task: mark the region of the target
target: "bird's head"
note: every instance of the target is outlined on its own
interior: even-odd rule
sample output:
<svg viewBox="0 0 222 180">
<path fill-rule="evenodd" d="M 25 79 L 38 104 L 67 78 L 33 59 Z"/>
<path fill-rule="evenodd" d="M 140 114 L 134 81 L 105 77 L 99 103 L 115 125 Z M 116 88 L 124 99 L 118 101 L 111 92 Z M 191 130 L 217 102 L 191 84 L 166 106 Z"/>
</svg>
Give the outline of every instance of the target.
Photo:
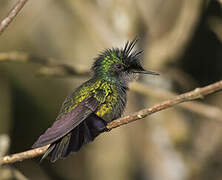
<svg viewBox="0 0 222 180">
<path fill-rule="evenodd" d="M 125 44 L 124 48 L 116 48 L 108 49 L 103 52 L 96 58 L 94 63 L 92 67 L 92 71 L 93 71 L 95 76 L 106 80 L 123 84 L 127 84 L 132 78 L 134 74 L 139 73 L 154 75 L 158 75 L 158 73 L 152 72 L 144 69 L 141 64 L 140 61 L 140 56 L 143 51 L 139 51 L 133 50 L 138 40 L 136 38 L 130 42 L 129 41 Z"/>
</svg>

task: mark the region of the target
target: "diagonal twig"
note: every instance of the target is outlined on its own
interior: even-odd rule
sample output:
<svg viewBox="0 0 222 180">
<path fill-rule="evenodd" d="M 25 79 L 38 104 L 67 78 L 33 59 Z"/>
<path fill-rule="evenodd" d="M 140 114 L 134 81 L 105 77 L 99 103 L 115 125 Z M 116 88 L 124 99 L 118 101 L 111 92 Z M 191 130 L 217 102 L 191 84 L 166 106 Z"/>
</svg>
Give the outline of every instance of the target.
<svg viewBox="0 0 222 180">
<path fill-rule="evenodd" d="M 211 104 L 211 105 L 204 103 L 196 101 L 192 101 L 184 103 L 178 105 L 177 107 L 182 108 L 189 111 L 197 114 L 209 119 L 220 121 L 222 121 L 222 110 L 219 108 Z M 156 97 L 154 98 L 161 100 L 165 100 L 176 96 L 179 94 L 170 91 L 166 89 L 145 84 L 138 82 L 134 82 L 130 84 L 130 89 L 136 92 L 149 97 Z"/>
<path fill-rule="evenodd" d="M 201 88 L 197 88 L 192 91 L 176 96 L 175 97 L 158 104 L 150 108 L 143 109 L 135 113 L 115 120 L 108 124 L 107 127 L 110 130 L 135 121 L 141 119 L 145 118 L 147 116 L 160 111 L 174 106 L 181 103 L 194 100 L 197 99 L 202 98 L 205 96 L 216 92 L 222 90 L 222 80 L 217 82 Z M 19 153 L 6 156 L 0 159 L 0 164 L 7 164 L 28 159 L 44 154 L 48 146 L 38 148 Z"/>
<path fill-rule="evenodd" d="M 8 26 L 10 24 L 20 11 L 28 0 L 19 0 L 14 6 L 5 18 L 1 21 L 0 26 L 0 36 Z"/>
<path fill-rule="evenodd" d="M 111 130 L 111 129 L 130 123 L 139 119 L 145 118 L 147 116 L 159 111 L 169 108 L 181 103 L 193 100 L 202 98 L 207 95 L 211 94 L 220 90 L 222 90 L 222 80 L 217 82 L 201 88 L 197 88 L 192 91 L 179 95 L 171 99 L 165 101 L 150 108 L 147 108 L 139 111 L 131 115 L 115 120 L 107 125 L 107 128 Z"/>
</svg>

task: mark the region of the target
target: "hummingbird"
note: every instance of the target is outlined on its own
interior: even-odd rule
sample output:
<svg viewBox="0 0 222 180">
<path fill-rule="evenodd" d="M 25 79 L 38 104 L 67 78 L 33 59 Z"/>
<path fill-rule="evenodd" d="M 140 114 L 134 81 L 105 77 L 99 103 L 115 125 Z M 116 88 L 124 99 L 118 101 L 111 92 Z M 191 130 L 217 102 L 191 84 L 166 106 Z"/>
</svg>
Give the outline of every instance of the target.
<svg viewBox="0 0 222 180">
<path fill-rule="evenodd" d="M 142 67 L 140 60 L 141 54 L 144 51 L 133 50 L 139 39 L 135 38 L 131 41 L 127 41 L 123 48 L 116 48 L 106 49 L 95 58 L 91 69 L 93 73 L 92 77 L 74 91 L 66 98 L 54 123 L 51 127 L 46 130 L 44 134 L 39 137 L 32 147 L 33 148 L 41 147 L 46 145 L 50 145 L 43 156 L 42 160 L 48 156 L 50 157 L 50 161 L 54 162 L 59 159 L 67 157 L 70 153 L 79 151 L 82 146 L 91 142 L 102 132 L 109 131 L 106 127 L 107 123 L 119 118 L 122 114 L 126 105 L 126 94 L 129 88 L 128 87 L 129 82 L 134 79 L 136 73 L 140 73 L 154 75 L 160 75 L 157 73 L 146 70 Z"/>
</svg>

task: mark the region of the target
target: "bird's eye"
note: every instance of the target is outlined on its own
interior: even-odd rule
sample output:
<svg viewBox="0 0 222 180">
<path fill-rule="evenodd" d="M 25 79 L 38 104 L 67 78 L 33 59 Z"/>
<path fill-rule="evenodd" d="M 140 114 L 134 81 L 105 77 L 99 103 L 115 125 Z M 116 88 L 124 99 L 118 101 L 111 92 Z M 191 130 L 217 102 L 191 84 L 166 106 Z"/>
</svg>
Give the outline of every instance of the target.
<svg viewBox="0 0 222 180">
<path fill-rule="evenodd" d="M 116 64 L 114 64 L 114 68 L 118 70 L 120 70 L 124 69 L 123 65 L 118 63 Z"/>
</svg>

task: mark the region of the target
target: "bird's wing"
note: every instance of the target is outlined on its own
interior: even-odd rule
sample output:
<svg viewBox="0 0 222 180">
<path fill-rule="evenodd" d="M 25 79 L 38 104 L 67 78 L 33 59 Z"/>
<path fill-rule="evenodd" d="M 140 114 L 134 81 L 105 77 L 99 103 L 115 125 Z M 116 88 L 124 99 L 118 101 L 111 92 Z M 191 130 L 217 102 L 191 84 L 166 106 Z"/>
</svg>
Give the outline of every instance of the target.
<svg viewBox="0 0 222 180">
<path fill-rule="evenodd" d="M 96 111 L 97 108 L 100 103 L 94 96 L 90 96 L 86 98 L 81 102 L 72 110 L 64 115 L 56 121 L 54 123 L 52 126 L 53 127 L 48 128 L 44 134 L 39 137 L 39 138 L 32 147 L 35 148 L 40 147 L 45 145 L 50 144 L 56 141 L 67 134 L 68 133 L 73 129 L 76 127 L 92 113 Z"/>
</svg>

